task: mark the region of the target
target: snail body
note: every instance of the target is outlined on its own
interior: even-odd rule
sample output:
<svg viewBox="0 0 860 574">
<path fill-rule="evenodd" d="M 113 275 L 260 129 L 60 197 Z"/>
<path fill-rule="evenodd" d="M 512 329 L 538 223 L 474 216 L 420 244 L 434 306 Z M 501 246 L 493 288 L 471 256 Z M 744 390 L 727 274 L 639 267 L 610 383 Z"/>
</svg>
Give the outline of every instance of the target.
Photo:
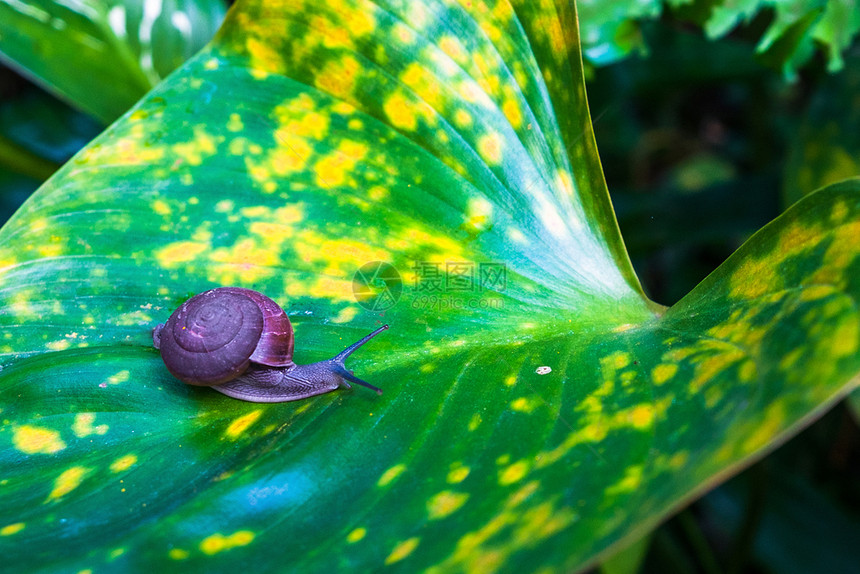
<svg viewBox="0 0 860 574">
<path fill-rule="evenodd" d="M 153 343 L 160 351 L 166 367 L 177 378 L 188 384 L 208 386 L 231 397 L 252 402 L 282 402 L 302 399 L 356 383 L 381 393 L 380 389 L 356 377 L 345 366 L 344 361 L 354 351 L 388 327 L 384 325 L 329 360 L 307 365 L 297 365 L 293 362 L 294 334 L 289 318 L 275 301 L 253 290 L 233 287 L 222 287 L 203 292 L 187 300 L 170 317 L 166 323 L 158 325 L 153 331 Z"/>
</svg>

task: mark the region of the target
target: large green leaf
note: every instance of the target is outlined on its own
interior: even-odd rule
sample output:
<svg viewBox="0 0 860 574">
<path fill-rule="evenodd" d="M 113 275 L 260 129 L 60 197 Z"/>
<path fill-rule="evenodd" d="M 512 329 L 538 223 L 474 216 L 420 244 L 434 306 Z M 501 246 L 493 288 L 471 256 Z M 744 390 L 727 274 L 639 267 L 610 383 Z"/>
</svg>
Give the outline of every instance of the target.
<svg viewBox="0 0 860 574">
<path fill-rule="evenodd" d="M 860 180 L 813 193 L 758 234 L 675 307 L 666 310 L 646 300 L 627 260 L 606 193 L 588 116 L 573 8 L 566 2 L 330 2 L 322 3 L 251 1 L 236 4 L 215 42 L 157 88 L 53 177 L 0 232 L 3 338 L 0 534 L 8 567 L 63 571 L 119 569 L 296 570 L 506 571 L 579 569 L 623 537 L 641 535 L 679 504 L 778 442 L 848 390 L 859 370 Z M 393 327 L 350 360 L 355 372 L 386 389 L 382 398 L 358 388 L 287 404 L 251 405 L 175 381 L 151 346 L 150 329 L 191 293 L 224 283 L 253 287 L 284 303 L 296 325 L 298 363 L 325 358 L 385 320 Z M 359 265 L 388 260 L 404 274 L 407 294 L 382 317 L 359 307 L 350 284 Z M 448 291 L 434 299 L 421 290 L 429 271 L 450 263 L 504 265 L 507 280 L 479 291 Z"/>
<path fill-rule="evenodd" d="M 108 124 L 130 108 L 140 97 L 209 41 L 223 18 L 225 9 L 223 0 L 158 0 L 145 2 L 141 0 L 2 0 L 0 4 L 0 56 L 51 91 Z"/>
</svg>

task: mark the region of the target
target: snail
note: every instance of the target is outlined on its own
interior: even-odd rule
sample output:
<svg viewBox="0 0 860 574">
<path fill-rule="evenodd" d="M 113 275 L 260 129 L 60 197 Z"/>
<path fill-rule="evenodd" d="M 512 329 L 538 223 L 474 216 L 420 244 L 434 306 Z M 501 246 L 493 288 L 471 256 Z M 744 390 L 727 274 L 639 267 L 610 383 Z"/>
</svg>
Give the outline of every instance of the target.
<svg viewBox="0 0 860 574">
<path fill-rule="evenodd" d="M 356 377 L 345 366 L 344 361 L 356 350 L 389 326 L 382 326 L 328 360 L 307 365 L 296 365 L 292 360 L 294 344 L 293 330 L 287 315 L 277 303 L 261 293 L 246 288 L 222 287 L 203 292 L 189 299 L 178 308 L 165 323 L 155 327 L 152 334 L 154 346 L 158 349 L 167 368 L 175 377 L 191 385 L 208 386 L 228 396 L 246 401 L 265 403 L 293 401 L 328 392 L 352 382 L 382 393 L 380 389 Z"/>
</svg>

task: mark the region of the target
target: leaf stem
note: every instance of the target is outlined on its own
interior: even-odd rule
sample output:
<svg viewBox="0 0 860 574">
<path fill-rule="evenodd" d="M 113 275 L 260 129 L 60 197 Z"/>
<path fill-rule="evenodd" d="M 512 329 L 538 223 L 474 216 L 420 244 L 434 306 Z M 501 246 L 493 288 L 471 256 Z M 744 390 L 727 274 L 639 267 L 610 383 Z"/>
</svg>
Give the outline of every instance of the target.
<svg viewBox="0 0 860 574">
<path fill-rule="evenodd" d="M 689 506 L 679 513 L 677 517 L 680 526 L 693 548 L 703 572 L 706 574 L 722 574 L 722 570 L 717 559 L 712 550 Z"/>
</svg>

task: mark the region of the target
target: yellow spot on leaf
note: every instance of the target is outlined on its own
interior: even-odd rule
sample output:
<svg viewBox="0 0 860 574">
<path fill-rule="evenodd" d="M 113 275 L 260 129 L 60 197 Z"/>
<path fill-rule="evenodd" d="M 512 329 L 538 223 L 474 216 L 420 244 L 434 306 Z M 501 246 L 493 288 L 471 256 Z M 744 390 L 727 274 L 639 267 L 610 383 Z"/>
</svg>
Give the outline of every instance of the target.
<svg viewBox="0 0 860 574">
<path fill-rule="evenodd" d="M 296 226 L 285 219 L 277 223 L 264 221 L 254 221 L 249 226 L 249 231 L 259 237 L 261 241 L 274 247 L 278 247 L 296 234 Z"/>
<path fill-rule="evenodd" d="M 398 562 L 406 558 L 416 549 L 420 542 L 420 538 L 414 537 L 401 542 L 396 546 L 385 560 L 385 564 L 388 565 Z"/>
<path fill-rule="evenodd" d="M 66 444 L 61 440 L 59 432 L 49 429 L 27 425 L 14 428 L 13 435 L 13 443 L 16 449 L 26 454 L 53 454 L 65 448 Z"/>
<path fill-rule="evenodd" d="M 530 413 L 539 406 L 537 401 L 523 397 L 520 397 L 511 402 L 510 405 L 511 409 L 518 412 Z"/>
<path fill-rule="evenodd" d="M 761 258 L 749 257 L 743 261 L 736 271 L 732 274 L 730 282 L 731 286 L 730 291 L 731 296 L 740 299 L 755 299 L 770 291 L 774 291 L 780 287 L 779 279 L 774 275 L 773 270 L 776 261 L 767 257 Z"/>
<path fill-rule="evenodd" d="M 19 522 L 3 526 L 5 527 L 0 528 L 0 536 L 10 536 L 19 532 L 25 528 L 25 522 Z"/>
<path fill-rule="evenodd" d="M 115 473 L 121 472 L 126 470 L 132 466 L 136 463 L 138 459 L 136 455 L 132 454 L 128 454 L 117 459 L 110 465 L 110 470 Z"/>
<path fill-rule="evenodd" d="M 676 453 L 670 458 L 668 462 L 668 466 L 672 469 L 677 470 L 682 469 L 687 463 L 689 459 L 689 453 L 685 451 Z"/>
<path fill-rule="evenodd" d="M 400 79 L 403 84 L 410 87 L 413 92 L 428 105 L 432 108 L 439 109 L 443 104 L 443 96 L 435 79 L 424 67 L 417 63 L 413 63 L 408 65 L 405 71 L 400 75 Z"/>
<path fill-rule="evenodd" d="M 169 215 L 173 212 L 170 207 L 164 200 L 159 199 L 152 202 L 152 208 L 154 212 L 160 215 Z"/>
<path fill-rule="evenodd" d="M 689 392 L 693 394 L 697 393 L 707 385 L 715 381 L 720 373 L 725 371 L 745 358 L 744 352 L 734 347 L 726 346 L 715 353 L 706 355 L 701 358 L 696 357 L 695 366 L 695 374 L 689 385 Z"/>
<path fill-rule="evenodd" d="M 212 266 L 211 271 L 213 277 L 219 277 L 221 284 L 230 284 L 240 281 L 253 281 L 268 278 L 273 274 L 273 267 L 279 263 L 278 254 L 264 246 L 260 245 L 256 239 L 248 237 L 241 239 L 231 246 L 218 248 L 212 252 L 210 258 L 212 262 L 218 264 Z"/>
<path fill-rule="evenodd" d="M 332 319 L 332 322 L 337 324 L 348 323 L 357 315 L 358 311 L 356 307 L 351 306 L 349 307 L 345 307 L 339 311 L 337 316 Z"/>
<path fill-rule="evenodd" d="M 847 357 L 855 354 L 858 349 L 858 333 L 860 333 L 860 326 L 857 321 L 856 317 L 850 316 L 841 321 L 832 334 L 832 343 L 831 352 L 838 357 Z"/>
<path fill-rule="evenodd" d="M 514 533 L 515 539 L 530 542 L 548 538 L 566 527 L 576 519 L 577 515 L 570 508 L 556 508 L 552 502 L 544 502 L 534 507 L 529 509 L 524 512 Z"/>
<path fill-rule="evenodd" d="M 465 216 L 464 226 L 467 231 L 474 233 L 482 232 L 489 228 L 492 224 L 493 205 L 483 197 L 471 197 L 467 204 Z"/>
<path fill-rule="evenodd" d="M 351 543 L 355 543 L 361 540 L 365 537 L 367 532 L 365 528 L 360 527 L 353 530 L 348 534 L 346 538 L 347 542 Z"/>
<path fill-rule="evenodd" d="M 249 35 L 246 41 L 246 48 L 249 55 L 251 67 L 270 73 L 277 73 L 282 71 L 283 67 L 283 59 L 280 53 L 272 47 L 271 43 L 262 41 L 253 35 Z"/>
<path fill-rule="evenodd" d="M 469 497 L 469 493 L 461 493 L 446 490 L 438 493 L 429 500 L 427 506 L 428 518 L 431 520 L 441 519 L 446 517 L 460 509 L 467 501 Z"/>
<path fill-rule="evenodd" d="M 490 166 L 497 166 L 502 163 L 503 155 L 503 144 L 501 136 L 496 133 L 491 133 L 482 136 L 478 139 L 477 150 L 482 159 Z"/>
<path fill-rule="evenodd" d="M 652 369 L 651 375 L 655 385 L 662 385 L 677 374 L 678 367 L 677 364 L 664 363 L 658 365 Z"/>
<path fill-rule="evenodd" d="M 352 99 L 352 95 L 358 75 L 361 69 L 360 63 L 353 56 L 345 56 L 341 58 L 328 61 L 317 75 L 315 79 L 316 86 L 329 94 L 348 101 Z"/>
<path fill-rule="evenodd" d="M 380 201 L 386 199 L 390 194 L 389 190 L 382 186 L 374 186 L 369 188 L 367 192 L 369 199 L 376 201 Z"/>
<path fill-rule="evenodd" d="M 180 142 L 172 145 L 171 149 L 174 154 L 192 166 L 198 166 L 202 164 L 204 157 L 208 157 L 214 155 L 217 150 L 217 144 L 224 139 L 223 136 L 216 137 L 206 132 L 204 127 L 198 126 L 194 128 L 194 139 L 190 142 Z"/>
<path fill-rule="evenodd" d="M 629 413 L 628 418 L 633 427 L 641 430 L 649 427 L 653 424 L 654 416 L 654 407 L 651 405 L 640 405 L 633 408 Z"/>
<path fill-rule="evenodd" d="M 94 427 L 93 423 L 96 417 L 95 413 L 78 413 L 75 417 L 74 422 L 72 426 L 72 430 L 77 437 L 82 438 L 93 434 L 104 435 L 108 430 L 108 425 L 104 424 Z"/>
<path fill-rule="evenodd" d="M 163 267 L 169 268 L 181 265 L 192 261 L 200 254 L 209 249 L 207 244 L 190 241 L 181 241 L 172 243 L 155 252 L 155 256 L 159 264 Z"/>
<path fill-rule="evenodd" d="M 520 128 L 522 124 L 522 116 L 518 102 L 512 99 L 508 99 L 503 103 L 502 110 L 511 125 L 515 130 Z"/>
<path fill-rule="evenodd" d="M 461 482 L 467 478 L 470 472 L 470 468 L 467 466 L 457 466 L 450 471 L 447 476 L 447 482 L 450 484 L 457 484 Z"/>
<path fill-rule="evenodd" d="M 840 199 L 833 204 L 831 211 L 831 220 L 835 223 L 839 223 L 843 222 L 850 212 L 848 207 L 845 201 Z M 852 175 L 856 172 L 852 171 L 851 174 Z M 850 177 L 847 174 L 846 177 Z"/>
<path fill-rule="evenodd" d="M 415 104 L 409 100 L 401 92 L 395 92 L 387 98 L 383 106 L 383 110 L 394 128 L 407 131 L 414 131 L 417 127 L 417 117 Z"/>
<path fill-rule="evenodd" d="M 79 487 L 84 478 L 91 472 L 91 469 L 80 466 L 75 466 L 66 470 L 57 477 L 54 482 L 54 487 L 47 499 L 46 502 L 59 499 Z"/>
<path fill-rule="evenodd" d="M 472 125 L 473 119 L 469 112 L 463 109 L 458 109 L 454 115 L 454 123 L 461 129 L 467 129 Z"/>
<path fill-rule="evenodd" d="M 474 103 L 484 95 L 479 86 L 473 81 L 467 80 L 459 83 L 458 90 L 461 97 L 467 102 Z"/>
<path fill-rule="evenodd" d="M 61 340 L 50 342 L 45 345 L 49 350 L 56 351 L 60 351 L 68 349 L 72 345 L 68 339 L 61 339 Z"/>
<path fill-rule="evenodd" d="M 323 299 L 329 299 L 333 302 L 348 301 L 353 299 L 352 282 L 350 281 L 321 276 L 310 287 L 307 291 L 307 294 L 314 298 Z M 288 291 L 292 292 L 289 288 Z"/>
<path fill-rule="evenodd" d="M 631 357 L 629 353 L 621 351 L 617 351 L 609 355 L 600 359 L 601 365 L 602 367 L 615 370 L 622 369 L 630 364 L 631 360 Z"/>
<path fill-rule="evenodd" d="M 757 369 L 754 361 L 749 359 L 741 363 L 741 364 L 738 370 L 738 374 L 741 381 L 746 382 L 751 382 L 755 377 L 757 373 Z"/>
<path fill-rule="evenodd" d="M 392 33 L 394 37 L 398 39 L 402 44 L 410 44 L 414 42 L 415 38 L 413 31 L 404 24 L 398 21 L 393 27 Z"/>
<path fill-rule="evenodd" d="M 109 560 L 113 560 L 121 556 L 125 553 L 126 549 L 122 547 L 121 547 L 113 549 L 108 556 Z"/>
<path fill-rule="evenodd" d="M 574 196 L 574 187 L 571 175 L 566 169 L 558 169 L 556 173 L 556 185 L 568 196 Z"/>
<path fill-rule="evenodd" d="M 505 468 L 499 475 L 499 484 L 503 486 L 510 485 L 523 479 L 529 471 L 530 465 L 526 460 L 520 460 Z"/>
<path fill-rule="evenodd" d="M 616 483 L 607 487 L 605 492 L 607 496 L 614 496 L 629 493 L 635 491 L 640 485 L 642 480 L 643 470 L 642 465 L 631 465 L 625 469 L 624 476 Z"/>
<path fill-rule="evenodd" d="M 259 419 L 263 412 L 262 409 L 257 409 L 239 417 L 232 421 L 225 431 L 225 436 L 235 439 L 242 435 L 249 427 Z"/>
<path fill-rule="evenodd" d="M 38 233 L 43 231 L 48 228 L 49 224 L 48 220 L 45 218 L 37 218 L 31 222 L 29 227 L 31 232 Z"/>
<path fill-rule="evenodd" d="M 762 420 L 756 424 L 755 428 L 746 438 L 743 443 L 743 455 L 750 454 L 771 443 L 775 436 L 787 426 L 787 420 L 784 403 L 772 403 L 767 409 Z"/>
<path fill-rule="evenodd" d="M 178 548 L 174 548 L 169 551 L 168 555 L 171 559 L 176 560 L 183 560 L 189 558 L 189 552 L 183 549 Z"/>
<path fill-rule="evenodd" d="M 529 243 L 529 242 L 523 233 L 519 229 L 512 227 L 508 227 L 505 232 L 507 238 L 513 242 L 521 245 L 525 245 Z"/>
<path fill-rule="evenodd" d="M 331 188 L 343 185 L 347 182 L 347 174 L 354 166 L 354 162 L 340 155 L 332 154 L 322 157 L 314 166 L 314 171 L 316 175 L 316 182 L 320 187 Z"/>
<path fill-rule="evenodd" d="M 371 246 L 364 242 L 344 238 L 337 240 L 333 240 L 321 234 L 307 230 L 302 232 L 292 246 L 303 261 L 308 262 L 319 262 L 327 264 L 326 273 L 332 276 L 344 277 L 349 276 L 351 281 L 336 278 L 337 283 L 343 283 L 351 298 L 352 286 L 351 278 L 357 268 L 368 262 L 377 261 L 390 261 L 392 256 L 388 250 Z"/>
<path fill-rule="evenodd" d="M 465 52 L 460 42 L 456 37 L 450 36 L 443 36 L 439 41 L 439 48 L 449 57 L 456 62 L 461 63 L 465 63 L 466 59 L 465 56 Z"/>
<path fill-rule="evenodd" d="M 227 125 L 228 131 L 235 132 L 240 132 L 244 129 L 244 125 L 240 115 L 237 113 L 232 113 L 229 118 Z"/>
<path fill-rule="evenodd" d="M 227 537 L 219 533 L 214 534 L 208 537 L 201 542 L 199 547 L 202 552 L 208 555 L 213 555 L 236 547 L 245 546 L 251 543 L 255 539 L 255 534 L 248 530 L 240 530 Z"/>
<path fill-rule="evenodd" d="M 539 487 L 539 481 L 530 481 L 511 494 L 505 504 L 509 508 L 515 508 L 527 500 Z"/>
<path fill-rule="evenodd" d="M 353 37 L 360 37 L 369 34 L 375 30 L 376 26 L 376 22 L 371 12 L 365 7 L 358 8 L 350 2 L 346 2 L 339 0 L 336 2 L 330 2 L 329 5 L 331 7 L 342 15 L 342 23 L 346 25 Z"/>
<path fill-rule="evenodd" d="M 793 368 L 796 363 L 802 357 L 804 350 L 802 346 L 791 351 L 784 356 L 780 361 L 779 366 L 780 370 L 785 371 Z"/>
<path fill-rule="evenodd" d="M 468 425 L 468 429 L 470 432 L 476 430 L 480 425 L 482 421 L 481 414 L 475 413 L 471 418 Z"/>
<path fill-rule="evenodd" d="M 130 377 L 130 372 L 127 370 L 122 370 L 111 376 L 106 380 L 107 383 L 113 385 L 119 384 L 128 381 Z"/>
<path fill-rule="evenodd" d="M 397 465 L 393 466 L 384 472 L 378 481 L 376 486 L 384 487 L 391 483 L 398 477 L 406 470 L 406 466 L 402 464 Z"/>
</svg>

